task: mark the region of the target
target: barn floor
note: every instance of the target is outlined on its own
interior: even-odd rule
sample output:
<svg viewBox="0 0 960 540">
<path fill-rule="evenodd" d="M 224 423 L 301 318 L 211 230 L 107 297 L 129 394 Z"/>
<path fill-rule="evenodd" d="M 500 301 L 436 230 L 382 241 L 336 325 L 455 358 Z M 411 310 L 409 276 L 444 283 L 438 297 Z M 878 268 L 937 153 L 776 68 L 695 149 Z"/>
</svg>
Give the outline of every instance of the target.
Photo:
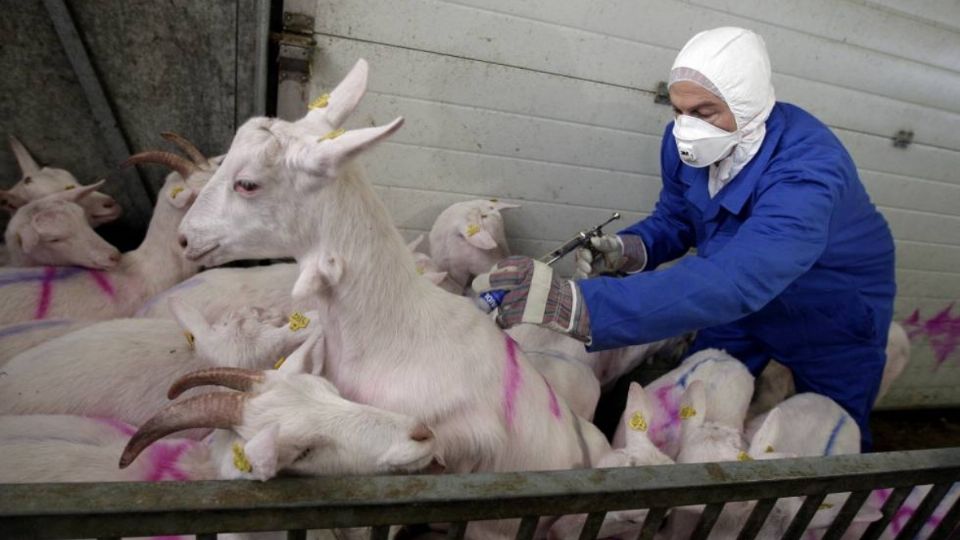
<svg viewBox="0 0 960 540">
<path fill-rule="evenodd" d="M 954 409 L 940 410 L 876 411 L 871 418 L 871 425 L 874 436 L 875 451 L 911 450 L 950 447 L 960 447 L 960 410 Z"/>
</svg>

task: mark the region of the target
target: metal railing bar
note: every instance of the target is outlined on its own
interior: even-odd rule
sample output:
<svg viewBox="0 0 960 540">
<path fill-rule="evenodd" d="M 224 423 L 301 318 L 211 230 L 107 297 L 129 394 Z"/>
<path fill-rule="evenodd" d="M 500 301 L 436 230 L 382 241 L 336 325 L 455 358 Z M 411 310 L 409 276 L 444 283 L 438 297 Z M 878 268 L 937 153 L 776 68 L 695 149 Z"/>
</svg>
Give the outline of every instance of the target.
<svg viewBox="0 0 960 540">
<path fill-rule="evenodd" d="M 820 493 L 815 495 L 808 495 L 805 499 L 799 510 L 791 522 L 782 538 L 785 540 L 799 540 L 822 503 L 827 494 L 825 493 Z"/>
<path fill-rule="evenodd" d="M 952 486 L 952 483 L 941 483 L 933 486 L 933 487 L 915 511 L 904 527 L 896 537 L 896 540 L 910 540 L 914 539 Z"/>
<path fill-rule="evenodd" d="M 709 534 L 716 522 L 724 507 L 724 503 L 715 503 L 706 506 L 699 519 L 696 527 L 691 535 L 690 540 L 706 540 Z"/>
<path fill-rule="evenodd" d="M 870 496 L 873 491 L 859 491 L 850 494 L 832 523 L 825 533 L 821 540 L 839 540 L 849 527 L 859 510 Z"/>
<path fill-rule="evenodd" d="M 286 534 L 286 540 L 306 540 L 307 535 L 307 531 L 302 529 L 297 530 L 288 530 Z"/>
<path fill-rule="evenodd" d="M 941 522 L 929 537 L 929 540 L 947 540 L 960 523 L 960 498 L 958 498 Z"/>
<path fill-rule="evenodd" d="M 217 538 L 217 533 L 200 533 L 196 534 L 196 540 L 216 540 Z"/>
<path fill-rule="evenodd" d="M 369 538 L 371 540 L 387 540 L 389 536 L 390 525 L 379 525 L 377 526 L 371 527 Z"/>
<path fill-rule="evenodd" d="M 597 512 L 595 513 L 590 513 L 582 526 L 578 540 L 594 540 L 599 532 L 607 512 Z"/>
<path fill-rule="evenodd" d="M 539 516 L 524 516 L 521 520 L 515 540 L 532 540 L 537 528 L 539 521 Z"/>
<path fill-rule="evenodd" d="M 882 518 L 870 524 L 870 525 L 859 540 L 877 540 L 887 527 L 902 505 L 914 488 L 912 487 L 899 487 L 893 490 L 881 509 Z"/>
<path fill-rule="evenodd" d="M 467 526 L 467 522 L 465 521 L 451 522 L 447 531 L 446 540 L 462 540 L 465 534 Z"/>
<path fill-rule="evenodd" d="M 764 523 L 777 502 L 777 498 L 768 498 L 757 502 L 740 532 L 738 536 L 738 540 L 753 540 L 761 530 Z"/>
<path fill-rule="evenodd" d="M 650 508 L 646 517 L 642 528 L 636 540 L 653 540 L 656 534 L 659 530 L 665 518 L 668 508 Z"/>
</svg>

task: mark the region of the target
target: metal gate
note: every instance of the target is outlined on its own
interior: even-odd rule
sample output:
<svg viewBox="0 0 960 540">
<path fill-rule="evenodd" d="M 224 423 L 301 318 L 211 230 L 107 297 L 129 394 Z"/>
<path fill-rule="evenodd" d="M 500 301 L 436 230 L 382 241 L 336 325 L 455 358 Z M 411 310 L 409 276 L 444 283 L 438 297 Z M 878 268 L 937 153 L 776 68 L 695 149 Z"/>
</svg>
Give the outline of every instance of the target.
<svg viewBox="0 0 960 540">
<path fill-rule="evenodd" d="M 779 497 L 806 496 L 783 538 L 799 538 L 828 493 L 852 492 L 824 538 L 839 538 L 873 489 L 894 488 L 882 510 L 883 518 L 871 525 L 862 538 L 878 538 L 916 485 L 934 485 L 896 538 L 913 539 L 960 475 L 960 448 L 818 458 L 568 471 L 465 475 L 289 478 L 262 483 L 245 481 L 126 483 L 23 484 L 0 486 L 0 529 L 4 538 L 66 538 L 196 534 L 198 539 L 210 539 L 223 532 L 286 531 L 288 539 L 305 538 L 306 530 L 370 526 L 370 540 L 386 540 L 390 525 L 449 522 L 448 539 L 462 539 L 468 521 L 521 518 L 517 540 L 531 540 L 539 516 L 589 513 L 579 540 L 594 539 L 607 511 L 650 508 L 638 539 L 652 539 L 671 507 L 706 504 L 693 538 L 706 538 L 726 502 L 758 500 L 738 538 L 754 539 Z M 938 540 L 958 536 L 960 502 L 948 511 L 931 537 Z"/>
</svg>

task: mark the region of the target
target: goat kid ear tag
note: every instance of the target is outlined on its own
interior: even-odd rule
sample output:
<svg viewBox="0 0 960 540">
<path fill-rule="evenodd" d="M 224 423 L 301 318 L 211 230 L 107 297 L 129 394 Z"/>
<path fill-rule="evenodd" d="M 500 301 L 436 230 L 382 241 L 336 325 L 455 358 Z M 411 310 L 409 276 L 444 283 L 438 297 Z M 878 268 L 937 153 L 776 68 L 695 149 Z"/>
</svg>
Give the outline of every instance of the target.
<svg viewBox="0 0 960 540">
<path fill-rule="evenodd" d="M 245 453 L 243 446 L 238 442 L 234 442 L 232 446 L 233 460 L 234 468 L 238 471 L 245 473 L 252 473 L 253 468 Z"/>
<path fill-rule="evenodd" d="M 636 431 L 645 432 L 647 431 L 648 427 L 647 423 L 643 415 L 639 412 L 635 412 L 631 417 L 628 424 L 631 429 Z"/>
<path fill-rule="evenodd" d="M 308 110 L 313 110 L 328 107 L 330 95 L 328 93 L 324 93 L 316 98 L 308 104 Z"/>
<path fill-rule="evenodd" d="M 311 320 L 300 312 L 296 312 L 289 316 L 289 327 L 291 331 L 297 331 L 308 327 Z"/>
<path fill-rule="evenodd" d="M 286 360 L 286 356 L 281 356 L 274 365 L 274 369 L 277 370 L 284 364 Z"/>
<path fill-rule="evenodd" d="M 737 458 L 739 462 L 751 461 L 754 459 L 745 451 L 740 451 Z"/>
<path fill-rule="evenodd" d="M 194 350 L 195 346 L 195 338 L 194 336 L 191 332 L 185 331 L 183 332 L 190 350 Z"/>
<path fill-rule="evenodd" d="M 680 409 L 679 415 L 681 420 L 686 420 L 693 417 L 697 414 L 696 410 L 692 407 L 688 406 L 685 406 Z"/>
</svg>

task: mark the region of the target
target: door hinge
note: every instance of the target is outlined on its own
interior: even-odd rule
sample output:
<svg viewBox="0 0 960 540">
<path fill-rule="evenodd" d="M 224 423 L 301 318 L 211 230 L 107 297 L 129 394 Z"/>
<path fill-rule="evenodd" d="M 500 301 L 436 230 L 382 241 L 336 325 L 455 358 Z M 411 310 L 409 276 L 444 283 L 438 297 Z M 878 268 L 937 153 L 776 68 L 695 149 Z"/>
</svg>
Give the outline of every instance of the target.
<svg viewBox="0 0 960 540">
<path fill-rule="evenodd" d="M 314 17 L 300 13 L 284 12 L 283 17 L 283 31 L 279 33 L 273 33 L 270 38 L 279 45 L 278 60 L 278 76 L 280 81 L 291 80 L 302 83 L 307 83 L 309 78 L 311 54 L 316 44 L 313 35 Z"/>
</svg>

